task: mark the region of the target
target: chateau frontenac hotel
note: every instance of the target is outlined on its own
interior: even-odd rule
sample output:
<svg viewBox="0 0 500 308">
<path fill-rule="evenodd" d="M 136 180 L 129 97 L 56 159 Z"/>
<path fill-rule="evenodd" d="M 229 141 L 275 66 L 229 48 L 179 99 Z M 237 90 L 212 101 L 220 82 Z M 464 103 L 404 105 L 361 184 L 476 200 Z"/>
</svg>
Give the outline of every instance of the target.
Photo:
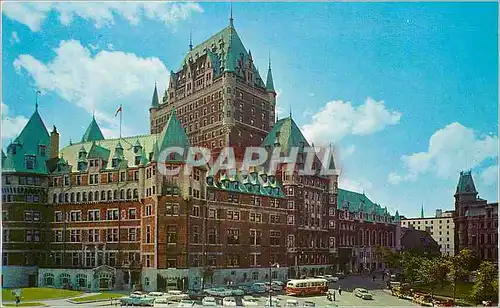
<svg viewBox="0 0 500 308">
<path fill-rule="evenodd" d="M 253 62 L 251 52 L 245 48 L 238 35 L 231 19 L 229 25 L 196 47 L 190 46 L 179 70 L 171 73 L 167 90 L 159 96 L 155 85 L 151 104 L 144 104 L 150 110 L 150 134 L 106 140 L 93 117 L 80 141 L 59 149 L 59 133 L 54 126 L 49 134 L 37 107 L 21 133 L 2 153 L 2 224 L 3 228 L 2 283 L 3 287 L 42 286 L 94 290 L 141 288 L 148 291 L 176 288 L 185 290 L 205 288 L 209 286 L 264 281 L 363 269 L 379 269 L 385 267 L 374 253 L 377 245 L 399 250 L 401 232 L 399 214 L 392 214 L 360 193 L 338 189 L 338 175 L 301 175 L 297 170 L 289 174 L 281 165 L 275 174 L 266 174 L 264 168 L 255 168 L 234 174 L 223 172 L 213 173 L 208 166 L 194 167 L 191 173 L 166 175 L 159 171 L 160 165 L 169 168 L 185 167 L 185 158 L 178 154 L 161 159 L 160 152 L 170 147 L 204 146 L 216 153 L 225 147 L 233 147 L 238 158 L 248 146 L 260 146 L 269 151 L 279 147 L 283 156 L 289 155 L 292 147 L 303 149 L 310 146 L 291 116 L 275 121 L 276 97 L 270 63 L 265 82 Z"/>
</svg>

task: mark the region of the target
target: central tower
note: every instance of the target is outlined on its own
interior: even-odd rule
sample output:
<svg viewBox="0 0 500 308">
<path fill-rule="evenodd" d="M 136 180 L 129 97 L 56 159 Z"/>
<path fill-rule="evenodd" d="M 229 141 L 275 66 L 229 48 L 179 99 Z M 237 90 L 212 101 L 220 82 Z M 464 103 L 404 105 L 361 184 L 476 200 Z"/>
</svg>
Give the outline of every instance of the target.
<svg viewBox="0 0 500 308">
<path fill-rule="evenodd" d="M 190 48 L 177 72 L 171 71 L 170 82 L 160 102 L 156 87 L 153 94 L 152 104 L 150 108 L 150 133 L 159 133 L 168 121 L 168 117 L 174 109 L 188 136 L 192 145 L 202 146 L 211 149 L 215 154 L 223 147 L 230 146 L 234 147 L 236 155 L 241 154 L 244 146 L 259 146 L 273 125 L 275 117 L 276 94 L 273 82 L 270 62 L 266 82 L 264 82 L 254 64 L 250 50 L 246 49 L 237 33 L 231 17 L 229 25 L 202 43 L 193 48 L 190 42 Z"/>
</svg>

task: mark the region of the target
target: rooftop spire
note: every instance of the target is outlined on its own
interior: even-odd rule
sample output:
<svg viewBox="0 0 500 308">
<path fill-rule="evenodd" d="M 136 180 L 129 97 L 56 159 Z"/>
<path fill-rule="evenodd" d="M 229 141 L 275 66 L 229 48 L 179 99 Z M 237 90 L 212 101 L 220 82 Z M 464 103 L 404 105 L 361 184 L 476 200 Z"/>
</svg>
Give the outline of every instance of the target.
<svg viewBox="0 0 500 308">
<path fill-rule="evenodd" d="M 151 108 L 155 108 L 159 107 L 159 102 L 157 90 L 157 85 L 155 81 L 154 93 L 153 94 Z"/>
<path fill-rule="evenodd" d="M 234 27 L 233 18 L 233 7 L 232 0 L 230 2 L 230 26 L 233 27 Z"/>
<path fill-rule="evenodd" d="M 36 90 L 36 99 L 35 106 L 35 110 L 38 110 L 38 95 L 42 93 L 41 92 L 40 90 Z"/>
<path fill-rule="evenodd" d="M 421 206 L 421 211 L 420 215 L 421 217 L 419 218 L 424 218 L 424 209 L 423 202 Z"/>
<path fill-rule="evenodd" d="M 275 93 L 274 85 L 271 68 L 271 57 L 269 52 L 269 62 L 267 78 L 266 83 L 266 91 L 269 92 Z"/>
<path fill-rule="evenodd" d="M 193 48 L 192 39 L 192 31 L 190 28 L 189 39 L 189 46 L 190 52 Z"/>
</svg>

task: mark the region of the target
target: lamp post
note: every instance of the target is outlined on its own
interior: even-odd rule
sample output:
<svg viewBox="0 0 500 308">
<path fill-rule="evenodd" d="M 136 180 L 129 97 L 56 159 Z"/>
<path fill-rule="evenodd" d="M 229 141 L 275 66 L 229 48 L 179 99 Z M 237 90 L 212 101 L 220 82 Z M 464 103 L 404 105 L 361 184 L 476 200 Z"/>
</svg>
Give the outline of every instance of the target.
<svg viewBox="0 0 500 308">
<path fill-rule="evenodd" d="M 272 307 L 272 287 L 271 289 L 272 283 L 272 267 L 275 266 L 277 268 L 279 268 L 279 264 L 277 263 L 273 263 L 275 264 L 270 263 L 269 270 L 269 306 Z"/>
</svg>

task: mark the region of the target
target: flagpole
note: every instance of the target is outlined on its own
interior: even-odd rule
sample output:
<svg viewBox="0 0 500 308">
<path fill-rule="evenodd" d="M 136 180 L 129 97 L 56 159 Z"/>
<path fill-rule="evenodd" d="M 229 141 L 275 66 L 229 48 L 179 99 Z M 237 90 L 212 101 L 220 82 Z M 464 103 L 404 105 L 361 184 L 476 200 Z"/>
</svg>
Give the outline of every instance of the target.
<svg viewBox="0 0 500 308">
<path fill-rule="evenodd" d="M 122 112 L 123 114 L 122 108 L 122 104 L 120 104 L 120 125 L 119 134 L 120 134 L 119 138 L 121 139 L 122 135 L 121 131 L 122 129 Z"/>
</svg>

